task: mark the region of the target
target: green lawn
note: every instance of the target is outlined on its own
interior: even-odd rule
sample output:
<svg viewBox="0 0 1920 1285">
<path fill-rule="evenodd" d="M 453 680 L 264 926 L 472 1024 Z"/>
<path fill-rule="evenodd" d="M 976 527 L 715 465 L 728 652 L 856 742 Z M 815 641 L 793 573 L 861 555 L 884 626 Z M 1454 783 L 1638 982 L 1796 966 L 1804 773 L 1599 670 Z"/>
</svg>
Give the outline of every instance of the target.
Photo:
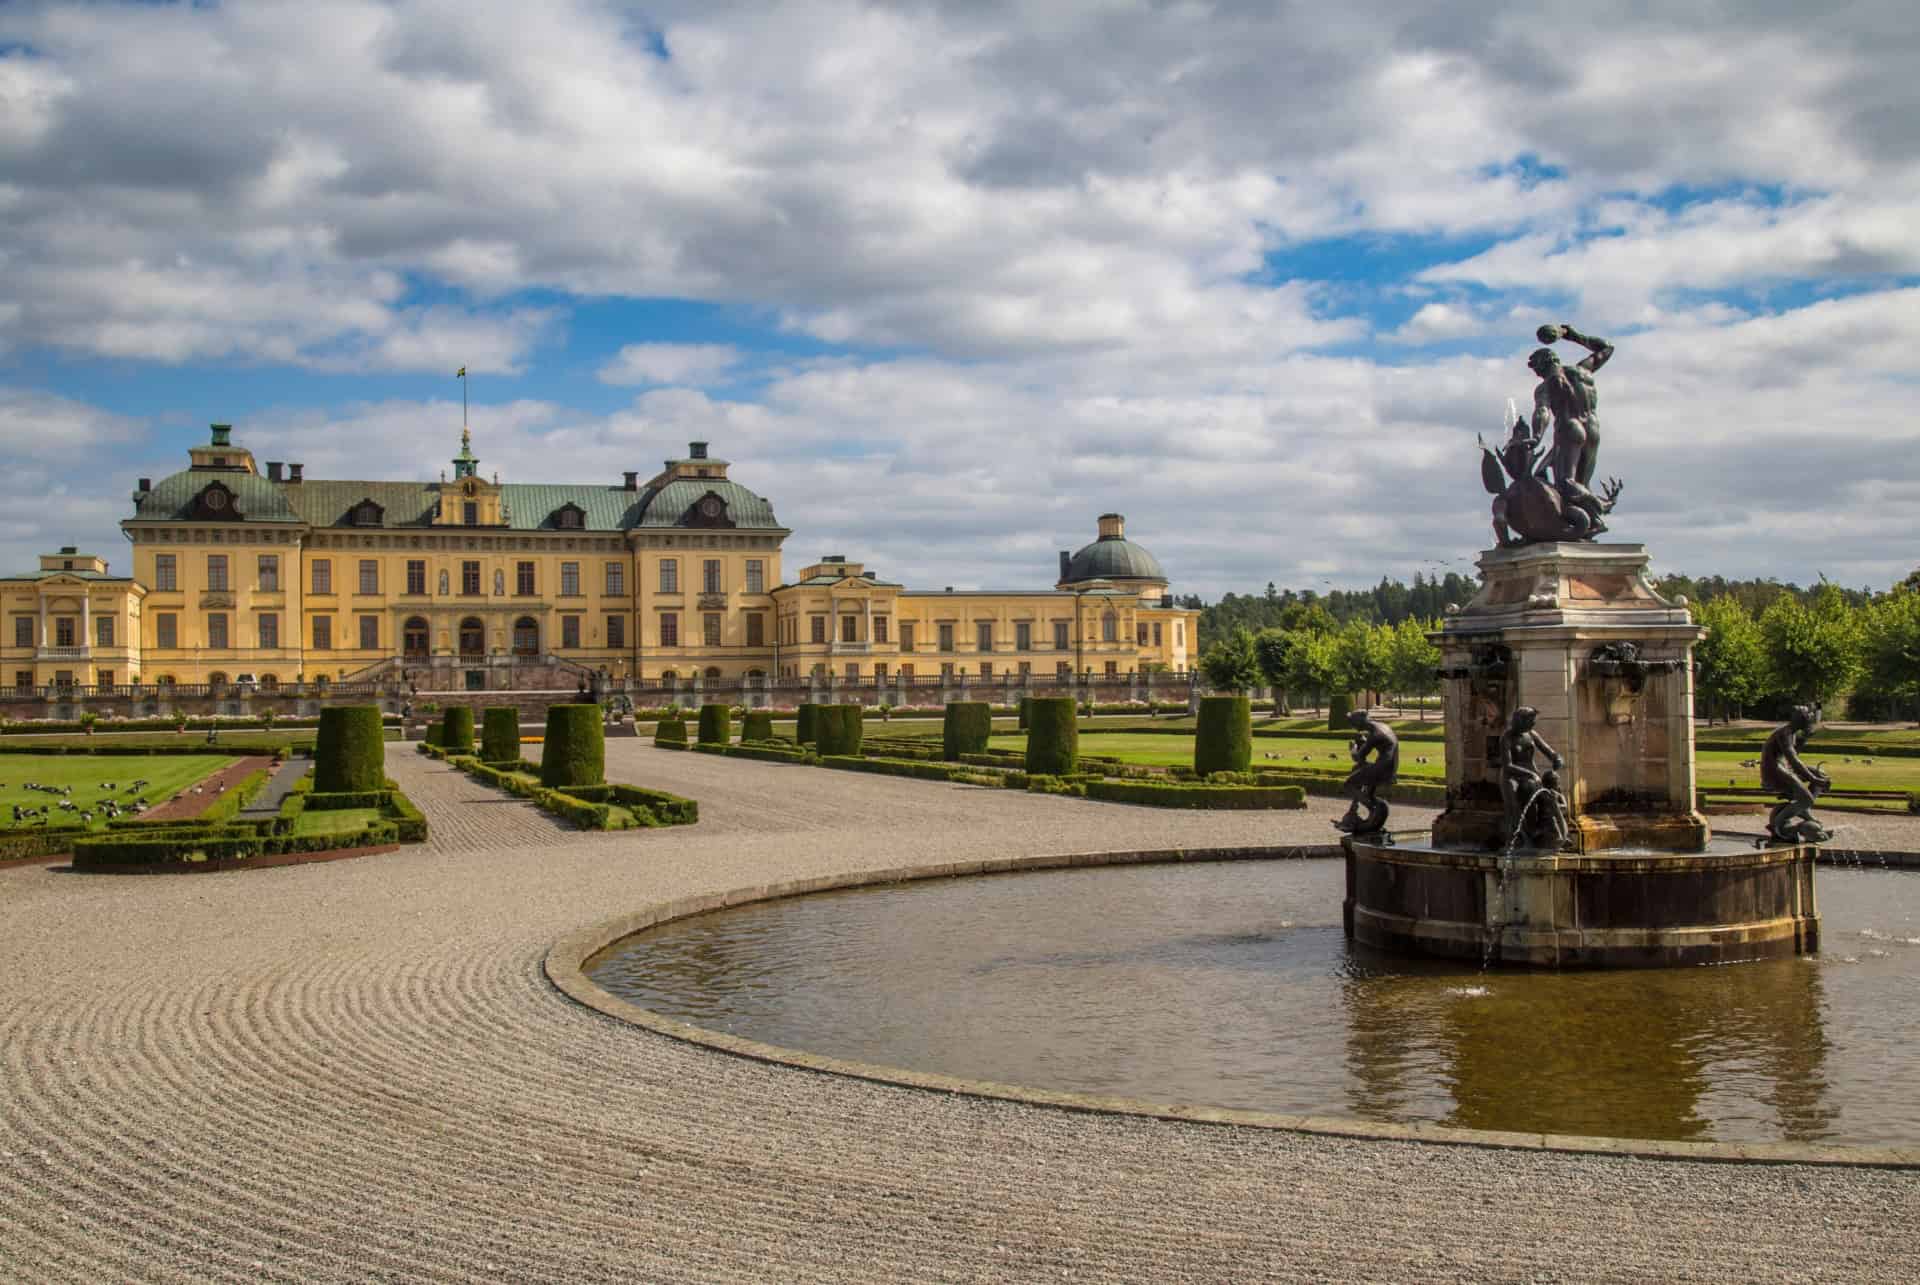
<svg viewBox="0 0 1920 1285">
<path fill-rule="evenodd" d="M 297 835 L 327 835 L 357 833 L 383 817 L 379 808 L 343 808 L 302 811 L 295 820 L 293 833 Z"/>
<path fill-rule="evenodd" d="M 48 824 L 73 824 L 79 822 L 78 812 L 111 797 L 125 805 L 142 796 L 155 806 L 170 799 L 174 794 L 235 761 L 231 756 L 220 754 L 120 755 L 35 755 L 17 753 L 0 755 L 0 828 L 12 828 L 12 806 L 51 807 Z M 69 797 L 24 788 L 26 782 L 72 787 Z M 75 813 L 65 813 L 56 806 L 62 796 L 76 803 Z M 136 792 L 125 788 L 138 778 L 148 782 Z M 107 819 L 96 811 L 94 828 L 103 828 Z M 116 788 L 109 792 L 99 787 L 106 782 L 115 782 Z"/>
</svg>

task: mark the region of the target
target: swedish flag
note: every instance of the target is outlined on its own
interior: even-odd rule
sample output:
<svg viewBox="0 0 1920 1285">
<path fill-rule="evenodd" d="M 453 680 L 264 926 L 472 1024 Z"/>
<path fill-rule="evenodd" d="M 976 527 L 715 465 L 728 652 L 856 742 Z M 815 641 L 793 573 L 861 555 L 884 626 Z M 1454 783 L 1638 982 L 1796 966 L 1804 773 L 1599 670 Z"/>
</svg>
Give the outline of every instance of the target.
<svg viewBox="0 0 1920 1285">
<path fill-rule="evenodd" d="M 456 378 L 465 378 L 467 375 L 467 370 L 463 365 L 456 373 Z"/>
</svg>

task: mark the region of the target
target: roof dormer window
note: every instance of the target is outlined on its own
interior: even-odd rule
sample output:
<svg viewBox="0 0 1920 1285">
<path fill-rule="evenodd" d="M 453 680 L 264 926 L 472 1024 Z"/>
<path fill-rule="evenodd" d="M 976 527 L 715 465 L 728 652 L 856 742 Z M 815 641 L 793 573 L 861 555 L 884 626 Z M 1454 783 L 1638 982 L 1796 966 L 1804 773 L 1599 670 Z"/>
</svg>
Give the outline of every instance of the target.
<svg viewBox="0 0 1920 1285">
<path fill-rule="evenodd" d="M 576 505 L 567 503 L 555 510 L 553 516 L 553 524 L 557 529 L 579 530 L 584 528 L 584 511 Z"/>
<path fill-rule="evenodd" d="M 349 519 L 352 525 L 377 527 L 383 525 L 384 509 L 370 498 L 363 500 L 352 509 Z"/>
</svg>

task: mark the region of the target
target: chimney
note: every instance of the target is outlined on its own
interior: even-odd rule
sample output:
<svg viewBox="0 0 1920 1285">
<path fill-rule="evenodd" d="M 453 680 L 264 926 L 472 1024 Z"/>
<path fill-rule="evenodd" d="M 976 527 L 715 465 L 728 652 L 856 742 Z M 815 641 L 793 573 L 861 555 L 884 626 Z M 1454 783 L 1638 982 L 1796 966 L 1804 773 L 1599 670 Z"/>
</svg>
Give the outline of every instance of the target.
<svg viewBox="0 0 1920 1285">
<path fill-rule="evenodd" d="M 1098 520 L 1098 534 L 1101 539 L 1119 539 L 1124 537 L 1124 519 L 1122 515 L 1115 513 L 1108 513 L 1100 516 Z"/>
<path fill-rule="evenodd" d="M 298 462 L 292 462 L 287 465 L 289 471 L 288 482 L 298 484 L 302 482 L 304 465 Z"/>
<path fill-rule="evenodd" d="M 137 491 L 142 494 L 150 493 L 152 489 L 152 483 L 150 478 L 143 477 L 138 479 Z"/>
<path fill-rule="evenodd" d="M 283 465 L 281 461 L 267 461 L 266 464 L 268 480 L 274 482 L 281 482 Z"/>
<path fill-rule="evenodd" d="M 210 425 L 211 437 L 211 445 L 215 447 L 230 447 L 231 424 L 214 423 Z"/>
<path fill-rule="evenodd" d="M 689 442 L 689 458 L 695 460 L 704 460 L 708 458 L 708 443 L 701 441 Z"/>
<path fill-rule="evenodd" d="M 1070 552 L 1064 549 L 1059 551 L 1059 580 L 1063 582 L 1067 580 L 1070 571 L 1071 557 Z"/>
<path fill-rule="evenodd" d="M 623 473 L 624 483 L 624 490 L 628 492 L 633 492 L 637 491 L 637 479 L 638 475 L 637 471 L 626 471 Z"/>
<path fill-rule="evenodd" d="M 62 546 L 59 551 L 61 555 L 76 555 L 78 551 L 76 546 Z"/>
</svg>

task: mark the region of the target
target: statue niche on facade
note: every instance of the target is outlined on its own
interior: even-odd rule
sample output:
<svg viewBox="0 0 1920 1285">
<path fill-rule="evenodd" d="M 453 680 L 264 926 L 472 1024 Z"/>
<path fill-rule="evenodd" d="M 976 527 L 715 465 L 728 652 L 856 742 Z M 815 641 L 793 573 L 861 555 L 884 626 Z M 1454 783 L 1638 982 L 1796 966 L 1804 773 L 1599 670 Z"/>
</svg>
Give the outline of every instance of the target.
<svg viewBox="0 0 1920 1285">
<path fill-rule="evenodd" d="M 1771 733 L 1762 752 L 1760 768 L 1762 786 L 1785 799 L 1773 809 L 1768 822 L 1768 834 L 1781 842 L 1795 844 L 1819 844 L 1831 838 L 1831 833 L 1811 815 L 1811 809 L 1820 794 L 1832 787 L 1830 778 L 1816 768 L 1807 767 L 1798 754 L 1817 725 L 1821 714 L 1817 706 L 1796 705 L 1792 710 L 1789 721 Z"/>
<path fill-rule="evenodd" d="M 1539 378 L 1531 420 L 1516 417 L 1498 454 L 1482 443 L 1482 483 L 1495 498 L 1492 508 L 1494 530 L 1500 547 L 1559 541 L 1592 541 L 1607 529 L 1604 519 L 1616 503 L 1623 484 L 1610 478 L 1597 494 L 1591 489 L 1600 441 L 1597 388 L 1592 376 L 1615 351 L 1607 341 L 1582 334 L 1569 324 L 1541 326 L 1537 334 L 1543 345 L 1566 339 L 1589 349 L 1589 355 L 1574 366 L 1563 365 L 1551 347 L 1541 347 L 1529 356 L 1528 365 Z"/>
<path fill-rule="evenodd" d="M 1503 849 L 1510 852 L 1522 848 L 1561 852 L 1572 845 L 1566 798 L 1559 788 L 1557 772 L 1564 766 L 1564 759 L 1534 730 L 1538 715 L 1534 707 L 1516 707 L 1500 739 L 1499 756 L 1500 783 L 1503 805 Z M 1535 754 L 1543 755 L 1552 766 L 1545 773 L 1535 767 Z"/>
<path fill-rule="evenodd" d="M 1377 794 L 1397 779 L 1399 748 L 1397 735 L 1383 722 L 1367 711 L 1357 710 L 1349 713 L 1349 719 L 1357 734 L 1350 743 L 1350 755 L 1357 766 L 1344 782 L 1343 791 L 1353 799 L 1347 813 L 1334 823 L 1336 828 L 1350 835 L 1361 836 L 1377 835 L 1384 830 L 1389 811 L 1389 804 Z"/>
</svg>

